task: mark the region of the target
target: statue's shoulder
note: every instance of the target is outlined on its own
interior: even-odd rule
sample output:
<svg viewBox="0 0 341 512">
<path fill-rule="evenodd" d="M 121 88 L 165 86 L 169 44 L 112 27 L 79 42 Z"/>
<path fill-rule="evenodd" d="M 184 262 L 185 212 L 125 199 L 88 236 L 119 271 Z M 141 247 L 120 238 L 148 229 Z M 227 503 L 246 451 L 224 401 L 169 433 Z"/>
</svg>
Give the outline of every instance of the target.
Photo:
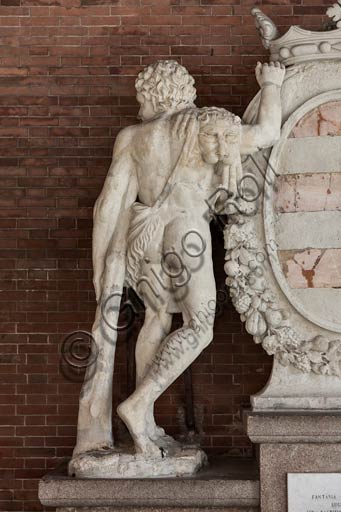
<svg viewBox="0 0 341 512">
<path fill-rule="evenodd" d="M 177 114 L 170 115 L 164 114 L 157 118 L 137 124 L 125 127 L 118 134 L 116 138 L 115 145 L 116 150 L 120 151 L 131 145 L 135 152 L 141 148 L 145 149 L 146 142 L 150 146 L 154 142 L 169 136 L 169 132 L 176 120 Z"/>
<path fill-rule="evenodd" d="M 164 138 L 169 136 L 170 124 L 170 120 L 168 115 L 163 115 L 151 120 L 145 121 L 137 125 L 130 127 L 132 130 L 130 133 L 133 138 L 134 136 L 134 142 L 138 142 L 144 145 L 146 144 L 151 145 Z"/>
<path fill-rule="evenodd" d="M 116 138 L 115 145 L 121 147 L 121 146 L 125 146 L 130 143 L 137 133 L 140 125 L 131 125 L 133 126 L 128 126 L 124 128 L 117 134 Z"/>
<path fill-rule="evenodd" d="M 114 145 L 114 155 L 118 156 L 127 153 L 132 154 L 134 151 L 135 142 L 137 138 L 137 134 L 139 130 L 140 125 L 131 125 L 133 126 L 128 126 L 124 128 L 117 134 Z"/>
</svg>

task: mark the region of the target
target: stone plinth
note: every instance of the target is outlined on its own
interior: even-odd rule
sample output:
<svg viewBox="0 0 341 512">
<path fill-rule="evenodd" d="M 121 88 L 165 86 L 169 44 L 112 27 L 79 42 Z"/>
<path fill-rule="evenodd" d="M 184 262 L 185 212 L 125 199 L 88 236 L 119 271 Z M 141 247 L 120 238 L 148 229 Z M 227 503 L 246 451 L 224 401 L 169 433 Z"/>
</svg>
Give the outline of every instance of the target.
<svg viewBox="0 0 341 512">
<path fill-rule="evenodd" d="M 287 512 L 287 473 L 336 473 L 341 472 L 341 414 L 338 410 L 334 412 L 320 411 L 293 411 L 253 412 L 247 410 L 244 414 L 244 420 L 247 432 L 252 442 L 259 444 L 260 486 L 260 496 L 261 512 Z"/>
<path fill-rule="evenodd" d="M 69 476 L 80 478 L 149 478 L 190 476 L 194 474 L 207 464 L 207 456 L 201 449 L 193 447 L 186 447 L 176 446 L 172 453 L 162 458 L 147 457 L 143 454 L 128 453 L 113 449 L 87 453 L 77 456 L 70 461 L 68 469 Z"/>
<path fill-rule="evenodd" d="M 170 510 L 179 510 L 184 508 L 189 512 L 199 510 L 211 510 L 218 508 L 227 512 L 259 512 L 259 485 L 257 468 L 254 460 L 241 460 L 234 458 L 216 458 L 210 462 L 209 466 L 193 477 L 146 479 L 82 479 L 68 477 L 66 467 L 59 468 L 55 473 L 46 476 L 40 481 L 39 490 L 39 498 L 43 505 L 57 507 L 57 512 L 120 512 L 127 508 L 132 508 L 139 512 Z"/>
</svg>

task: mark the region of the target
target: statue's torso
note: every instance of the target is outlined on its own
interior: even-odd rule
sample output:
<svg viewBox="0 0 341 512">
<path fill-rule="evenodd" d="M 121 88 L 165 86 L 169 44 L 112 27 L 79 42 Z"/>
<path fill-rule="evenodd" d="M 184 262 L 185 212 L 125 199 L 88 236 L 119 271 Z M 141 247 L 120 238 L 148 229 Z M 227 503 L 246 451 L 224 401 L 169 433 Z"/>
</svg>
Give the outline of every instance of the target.
<svg viewBox="0 0 341 512">
<path fill-rule="evenodd" d="M 160 270 L 162 255 L 170 250 L 174 251 L 182 257 L 181 241 L 185 239 L 192 249 L 191 235 L 196 244 L 200 243 L 205 246 L 205 255 L 211 258 L 211 246 L 209 226 L 208 201 L 217 186 L 217 177 L 213 165 L 204 163 L 199 152 L 195 159 L 190 153 L 187 158 L 184 138 L 178 137 L 174 134 L 172 119 L 166 117 L 134 127 L 135 132 L 132 137 L 132 153 L 138 185 L 138 203 L 132 207 L 132 214 L 130 228 L 128 235 L 128 284 L 138 291 L 138 283 L 141 276 L 148 276 L 148 281 L 152 281 L 151 268 Z M 166 295 L 170 301 L 169 290 Z"/>
<path fill-rule="evenodd" d="M 134 165 L 137 176 L 139 201 L 147 206 L 151 206 L 155 204 L 167 184 L 170 180 L 184 147 L 184 139 L 175 135 L 172 131 L 173 120 L 169 117 L 163 117 L 156 120 L 136 126 L 132 141 Z M 172 194 L 172 204 L 189 209 L 198 208 L 199 204 L 203 204 L 215 187 L 215 175 L 213 166 L 206 164 L 199 158 L 195 164 L 183 166 L 177 174 Z"/>
</svg>

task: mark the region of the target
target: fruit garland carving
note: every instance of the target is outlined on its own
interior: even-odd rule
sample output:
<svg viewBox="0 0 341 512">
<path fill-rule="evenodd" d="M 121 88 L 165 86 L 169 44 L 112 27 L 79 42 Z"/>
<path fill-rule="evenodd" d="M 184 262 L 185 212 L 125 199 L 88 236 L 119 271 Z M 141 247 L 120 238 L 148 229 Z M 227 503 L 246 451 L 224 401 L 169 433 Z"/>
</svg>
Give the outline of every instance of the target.
<svg viewBox="0 0 341 512">
<path fill-rule="evenodd" d="M 312 372 L 317 374 L 341 376 L 341 340 L 329 340 L 323 336 L 317 336 L 310 340 L 301 340 L 295 330 L 288 325 L 289 313 L 277 306 L 275 294 L 268 288 L 264 272 L 266 257 L 263 250 L 260 250 L 254 228 L 254 222 L 250 217 L 237 213 L 229 216 L 229 221 L 224 230 L 224 237 L 226 253 L 224 269 L 227 275 L 226 283 L 229 288 L 233 304 L 245 323 L 246 331 L 253 336 L 256 343 L 261 343 L 267 353 L 276 357 L 283 366 L 293 365 L 297 369 L 305 373 Z"/>
</svg>

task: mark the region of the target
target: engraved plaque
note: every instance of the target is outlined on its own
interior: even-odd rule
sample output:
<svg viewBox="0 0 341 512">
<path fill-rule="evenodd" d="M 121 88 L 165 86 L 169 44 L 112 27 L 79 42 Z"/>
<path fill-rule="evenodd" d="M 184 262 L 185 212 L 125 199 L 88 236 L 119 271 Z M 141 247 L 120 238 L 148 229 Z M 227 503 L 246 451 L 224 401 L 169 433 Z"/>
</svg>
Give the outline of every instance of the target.
<svg viewBox="0 0 341 512">
<path fill-rule="evenodd" d="M 341 473 L 288 473 L 287 477 L 288 487 L 288 512 L 341 512 Z"/>
</svg>

